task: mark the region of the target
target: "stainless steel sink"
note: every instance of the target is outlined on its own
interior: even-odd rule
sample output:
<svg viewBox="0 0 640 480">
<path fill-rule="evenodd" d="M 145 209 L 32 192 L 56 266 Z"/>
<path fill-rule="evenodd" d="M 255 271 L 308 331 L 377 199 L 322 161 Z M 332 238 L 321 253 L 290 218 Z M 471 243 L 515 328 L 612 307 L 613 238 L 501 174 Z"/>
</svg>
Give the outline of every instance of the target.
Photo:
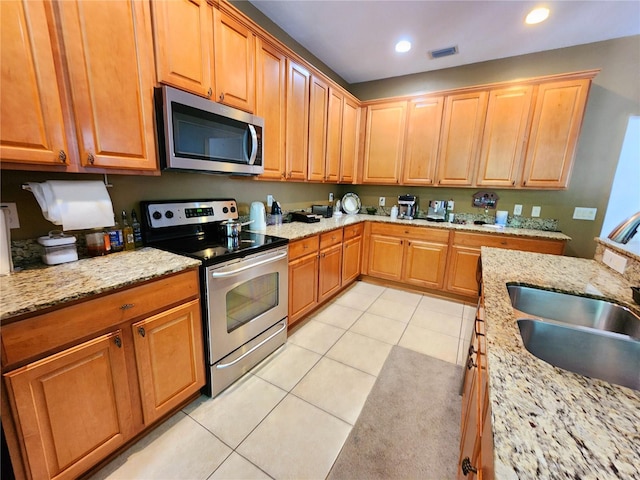
<svg viewBox="0 0 640 480">
<path fill-rule="evenodd" d="M 555 366 L 580 374 L 635 389 L 640 391 L 640 341 L 627 336 L 593 329 L 534 319 L 519 319 L 517 323 L 526 349 L 537 357 Z"/>
<path fill-rule="evenodd" d="M 555 320 L 573 325 L 586 327 L 630 336 L 640 340 L 640 318 L 625 306 L 620 305 L 603 300 L 556 292 L 530 286 L 514 285 L 507 285 L 508 290 L 512 305 L 517 310 L 536 317 Z"/>
</svg>

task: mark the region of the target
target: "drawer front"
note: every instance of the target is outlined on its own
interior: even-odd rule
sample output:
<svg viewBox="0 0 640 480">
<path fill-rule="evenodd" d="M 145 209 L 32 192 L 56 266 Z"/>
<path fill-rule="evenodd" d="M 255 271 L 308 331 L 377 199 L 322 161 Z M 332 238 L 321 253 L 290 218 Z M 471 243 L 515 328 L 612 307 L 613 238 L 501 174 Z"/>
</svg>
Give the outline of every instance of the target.
<svg viewBox="0 0 640 480">
<path fill-rule="evenodd" d="M 319 247 L 319 235 L 314 235 L 316 236 L 309 237 L 296 241 L 289 243 L 289 259 L 290 261 L 301 257 L 311 253 L 317 252 Z"/>
<path fill-rule="evenodd" d="M 359 223 L 354 225 L 346 226 L 344 228 L 343 240 L 345 241 L 356 237 L 361 236 L 364 230 L 364 223 Z"/>
<path fill-rule="evenodd" d="M 3 367 L 20 363 L 50 354 L 60 349 L 104 331 L 109 328 L 120 324 L 158 311 L 167 307 L 199 296 L 199 278 L 197 270 L 190 270 L 179 274 L 166 277 L 100 297 L 92 298 L 77 304 L 23 320 L 14 322 L 2 327 L 2 361 Z"/>
<path fill-rule="evenodd" d="M 479 248 L 483 246 L 528 251 L 540 253 L 561 254 L 564 252 L 564 241 L 559 240 L 535 239 L 516 237 L 497 234 L 495 235 L 476 234 L 470 233 L 454 232 L 453 244 L 463 246 L 475 247 Z"/>
<path fill-rule="evenodd" d="M 371 227 L 371 233 L 374 234 L 390 235 L 402 238 L 412 238 L 434 242 L 447 244 L 449 239 L 450 230 L 414 226 L 393 224 L 373 223 Z"/>
<path fill-rule="evenodd" d="M 342 243 L 343 237 L 343 229 L 336 229 L 331 231 L 324 233 L 320 235 L 320 251 L 328 247 Z"/>
</svg>

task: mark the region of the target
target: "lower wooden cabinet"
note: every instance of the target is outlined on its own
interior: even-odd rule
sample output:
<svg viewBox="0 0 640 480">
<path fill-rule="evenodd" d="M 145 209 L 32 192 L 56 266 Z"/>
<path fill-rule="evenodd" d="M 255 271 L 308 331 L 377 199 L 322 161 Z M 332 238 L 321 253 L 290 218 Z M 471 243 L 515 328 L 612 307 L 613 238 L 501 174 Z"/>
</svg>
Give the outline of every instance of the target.
<svg viewBox="0 0 640 480">
<path fill-rule="evenodd" d="M 294 324 L 310 311 L 314 309 L 318 303 L 318 263 L 319 235 L 306 238 L 289 243 L 289 262 L 288 273 L 289 277 L 288 322 L 289 327 Z"/>
<path fill-rule="evenodd" d="M 345 287 L 354 281 L 360 276 L 361 270 L 361 262 L 363 247 L 363 239 L 364 223 L 344 227 L 342 263 L 342 286 Z"/>
<path fill-rule="evenodd" d="M 8 434 L 8 443 L 17 478 L 77 478 L 124 444 L 195 395 L 205 383 L 205 377 L 198 272 L 191 270 L 120 291 L 5 325 L 2 332 L 3 361 L 2 424 Z"/>
<path fill-rule="evenodd" d="M 318 302 L 322 302 L 332 296 L 340 290 L 342 286 L 342 279 L 341 275 L 342 267 L 342 258 L 343 244 L 342 246 L 343 233 L 342 229 L 337 229 L 320 235 L 320 243 L 318 273 Z"/>
</svg>

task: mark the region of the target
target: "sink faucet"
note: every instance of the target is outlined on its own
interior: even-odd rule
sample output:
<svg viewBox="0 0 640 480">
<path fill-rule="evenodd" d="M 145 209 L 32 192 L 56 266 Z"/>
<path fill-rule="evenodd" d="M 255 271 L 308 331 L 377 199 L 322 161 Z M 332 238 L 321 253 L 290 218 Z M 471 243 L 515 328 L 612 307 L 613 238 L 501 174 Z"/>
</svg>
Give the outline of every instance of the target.
<svg viewBox="0 0 640 480">
<path fill-rule="evenodd" d="M 609 234 L 608 238 L 615 242 L 624 244 L 628 243 L 631 239 L 637 232 L 640 225 L 640 212 L 638 212 L 625 220 L 619 225 Z"/>
</svg>

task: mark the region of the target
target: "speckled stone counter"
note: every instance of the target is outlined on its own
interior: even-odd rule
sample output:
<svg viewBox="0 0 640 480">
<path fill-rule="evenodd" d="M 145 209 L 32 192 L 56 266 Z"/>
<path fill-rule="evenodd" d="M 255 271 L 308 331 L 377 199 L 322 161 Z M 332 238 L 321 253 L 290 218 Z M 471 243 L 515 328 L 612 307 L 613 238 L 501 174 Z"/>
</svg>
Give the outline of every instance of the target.
<svg viewBox="0 0 640 480">
<path fill-rule="evenodd" d="M 521 282 L 574 293 L 596 295 L 623 302 L 637 311 L 640 307 L 633 302 L 629 283 L 613 271 L 593 260 L 574 258 L 482 247 L 483 280 L 490 396 L 494 441 L 494 455 L 496 479 L 555 479 L 564 478 L 595 479 L 640 479 L 640 392 L 556 368 L 530 354 L 524 347 L 505 285 L 509 282 Z"/>
<path fill-rule="evenodd" d="M 458 224 L 446 222 L 434 222 L 420 219 L 410 220 L 401 220 L 379 215 L 348 215 L 344 215 L 321 219 L 320 222 L 310 223 L 293 222 L 287 224 L 267 226 L 266 234 L 282 237 L 293 240 L 320 233 L 352 224 L 368 221 L 409 225 L 488 234 L 499 234 L 535 238 L 561 240 L 571 240 L 571 237 L 559 232 L 506 227 L 500 229 L 493 226 L 485 226 L 470 224 Z"/>
<path fill-rule="evenodd" d="M 0 319 L 4 321 L 18 315 L 51 307 L 67 302 L 76 300 L 168 274 L 199 266 L 201 261 L 147 247 L 134 251 L 117 253 L 101 257 L 91 258 L 44 268 L 23 271 L 0 277 Z"/>
</svg>

